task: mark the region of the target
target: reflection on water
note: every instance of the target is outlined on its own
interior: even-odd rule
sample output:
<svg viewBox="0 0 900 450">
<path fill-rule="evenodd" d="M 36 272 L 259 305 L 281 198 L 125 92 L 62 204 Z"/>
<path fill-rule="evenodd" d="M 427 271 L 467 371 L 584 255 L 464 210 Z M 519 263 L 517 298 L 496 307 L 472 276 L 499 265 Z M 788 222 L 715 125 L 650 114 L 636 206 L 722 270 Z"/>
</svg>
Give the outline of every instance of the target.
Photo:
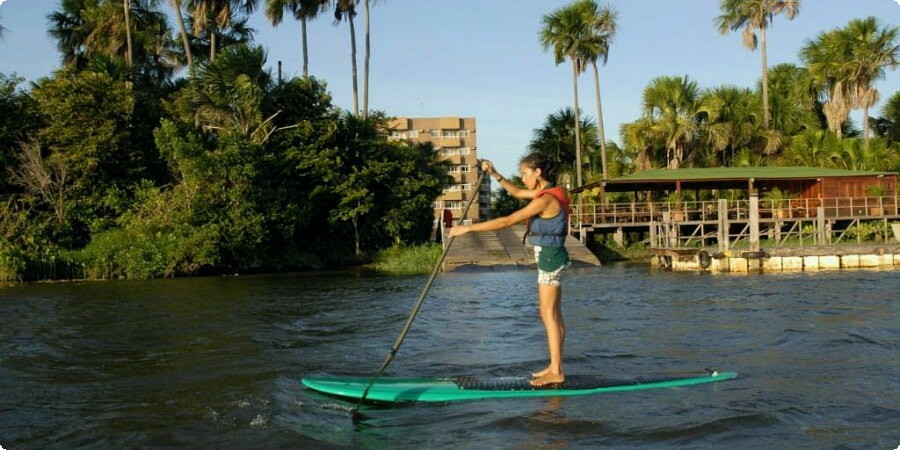
<svg viewBox="0 0 900 450">
<path fill-rule="evenodd" d="M 866 271 L 728 276 L 658 272 L 642 265 L 622 265 L 568 271 L 563 300 L 567 327 L 566 372 L 624 376 L 717 369 L 740 372 L 738 380 L 704 386 L 581 397 L 364 407 L 362 422 L 349 420 L 354 404 L 310 392 L 299 384 L 300 375 L 371 375 L 385 357 L 426 281 L 424 276 L 385 277 L 338 273 L 116 282 L 21 285 L 0 289 L 0 443 L 4 448 L 151 447 L 211 446 L 215 448 L 305 447 L 544 448 L 611 446 L 688 447 L 893 448 L 900 443 L 900 369 L 896 363 L 900 342 L 899 271 Z M 385 376 L 523 375 L 546 365 L 546 347 L 536 307 L 532 270 L 449 273 L 437 279 L 417 320 Z"/>
</svg>

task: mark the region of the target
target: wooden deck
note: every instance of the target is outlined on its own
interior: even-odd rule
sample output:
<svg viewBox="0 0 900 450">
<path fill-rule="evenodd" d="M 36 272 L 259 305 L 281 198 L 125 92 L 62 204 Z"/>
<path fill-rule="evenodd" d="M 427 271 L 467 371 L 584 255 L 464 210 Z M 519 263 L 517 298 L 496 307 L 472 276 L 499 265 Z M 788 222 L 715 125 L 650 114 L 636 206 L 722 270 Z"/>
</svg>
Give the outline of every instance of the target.
<svg viewBox="0 0 900 450">
<path fill-rule="evenodd" d="M 531 267 L 535 266 L 533 251 L 533 246 L 522 243 L 522 238 L 525 231 L 524 225 L 518 225 L 511 228 L 495 232 L 468 233 L 455 239 L 446 256 L 443 265 L 443 271 L 450 271 L 463 267 Z M 600 261 L 587 247 L 571 235 L 566 241 L 566 246 L 571 258 L 573 266 L 601 266 Z"/>
</svg>

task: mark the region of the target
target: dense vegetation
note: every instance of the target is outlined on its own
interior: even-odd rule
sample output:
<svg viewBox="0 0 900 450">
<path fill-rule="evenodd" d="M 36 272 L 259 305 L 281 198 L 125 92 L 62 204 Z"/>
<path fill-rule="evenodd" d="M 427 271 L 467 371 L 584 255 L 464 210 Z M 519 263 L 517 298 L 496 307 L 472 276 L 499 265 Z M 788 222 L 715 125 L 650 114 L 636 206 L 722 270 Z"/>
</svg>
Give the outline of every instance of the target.
<svg viewBox="0 0 900 450">
<path fill-rule="evenodd" d="M 50 32 L 62 54 L 63 68 L 25 89 L 21 78 L 0 73 L 0 199 L 0 280 L 63 278 L 144 278 L 195 274 L 302 269 L 364 262 L 380 250 L 399 244 L 412 245 L 428 241 L 432 225 L 432 202 L 447 182 L 446 168 L 430 146 L 388 140 L 388 118 L 384 113 L 348 114 L 333 105 L 324 83 L 311 76 L 277 81 L 264 68 L 265 50 L 253 44 L 239 11 L 222 12 L 223 2 L 193 2 L 177 9 L 188 13 L 185 33 L 174 40 L 155 2 L 124 2 L 96 0 L 64 0 L 50 16 Z M 189 61 L 184 79 L 172 75 Z"/>
<path fill-rule="evenodd" d="M 604 138 L 597 63 L 607 64 L 618 25 L 618 12 L 610 5 L 598 6 L 595 0 L 576 0 L 545 15 L 538 37 L 543 48 L 553 53 L 555 64 L 570 63 L 573 69 L 573 85 L 577 93 L 579 73 L 593 67 L 598 121 L 585 116 L 576 98 L 572 106 L 550 115 L 542 126 L 536 129 L 529 150 L 538 151 L 557 161 L 572 186 L 652 168 L 783 165 L 829 167 L 855 170 L 900 171 L 900 91 L 889 96 L 878 117 L 869 117 L 870 109 L 881 97 L 876 83 L 900 63 L 900 28 L 884 24 L 874 17 L 849 20 L 845 27 L 824 31 L 808 40 L 797 56 L 804 65 L 782 64 L 770 68 L 766 64 L 766 29 L 778 18 L 794 19 L 800 12 L 800 0 L 720 0 L 720 15 L 709 32 L 743 32 L 744 44 L 750 50 L 759 49 L 763 60 L 761 80 L 754 89 L 729 85 L 701 87 L 687 75 L 663 75 L 651 80 L 642 93 L 642 115 L 619 129 L 621 146 Z M 862 110 L 864 122 L 860 130 L 848 118 L 851 110 Z"/>
<path fill-rule="evenodd" d="M 265 50 L 254 44 L 247 20 L 260 1 L 169 0 L 177 14 L 175 32 L 155 0 L 62 0 L 48 16 L 50 34 L 61 54 L 62 68 L 29 86 L 13 74 L 0 75 L 0 280 L 73 278 L 150 277 L 299 269 L 358 263 L 400 245 L 425 259 L 436 250 L 416 247 L 430 238 L 433 202 L 447 182 L 446 168 L 429 146 L 388 140 L 388 115 L 367 108 L 369 45 L 365 45 L 361 108 L 358 99 L 354 56 L 354 107 L 347 113 L 334 105 L 323 81 L 307 75 L 304 26 L 304 77 L 275 81 L 265 67 Z M 538 41 L 559 63 L 571 62 L 574 89 L 582 72 L 593 68 L 597 119 L 586 118 L 578 104 L 552 114 L 536 132 L 528 151 L 540 151 L 557 160 L 571 186 L 654 167 L 773 165 L 810 165 L 868 170 L 900 170 L 900 92 L 889 97 L 878 118 L 867 116 L 880 97 L 875 83 L 899 63 L 898 29 L 871 18 L 850 20 L 846 27 L 822 32 L 797 53 L 804 65 L 765 65 L 765 30 L 775 18 L 797 16 L 799 0 L 722 0 L 715 29 L 723 33 L 744 30 L 748 49 L 761 43 L 762 81 L 755 89 L 732 86 L 700 87 L 687 76 L 659 76 L 644 89 L 641 116 L 621 127 L 619 145 L 605 138 L 600 102 L 599 65 L 606 65 L 619 19 L 616 10 L 589 0 L 578 0 L 545 16 Z M 369 0 L 266 0 L 265 15 L 276 26 L 287 14 L 303 23 L 331 11 L 338 23 L 348 23 L 354 55 L 356 7 L 361 5 L 368 24 Z M 494 206 L 495 214 L 509 213 L 521 203 L 500 193 Z M 852 109 L 863 110 L 862 131 L 847 120 Z"/>
</svg>

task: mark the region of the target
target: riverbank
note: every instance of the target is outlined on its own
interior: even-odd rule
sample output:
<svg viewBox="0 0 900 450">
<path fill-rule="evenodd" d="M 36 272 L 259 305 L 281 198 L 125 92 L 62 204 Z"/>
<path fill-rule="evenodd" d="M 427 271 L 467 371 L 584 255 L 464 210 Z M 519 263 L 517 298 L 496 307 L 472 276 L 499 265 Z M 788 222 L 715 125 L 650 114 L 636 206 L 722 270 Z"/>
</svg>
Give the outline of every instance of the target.
<svg viewBox="0 0 900 450">
<path fill-rule="evenodd" d="M 716 273 L 740 273 L 755 272 L 766 273 L 873 268 L 882 268 L 887 269 L 900 268 L 900 244 L 871 243 L 865 244 L 818 246 L 811 246 L 795 248 L 772 248 L 755 251 L 735 249 L 723 252 L 711 248 L 677 249 L 652 249 L 651 265 L 668 268 L 674 271 L 706 271 Z"/>
</svg>

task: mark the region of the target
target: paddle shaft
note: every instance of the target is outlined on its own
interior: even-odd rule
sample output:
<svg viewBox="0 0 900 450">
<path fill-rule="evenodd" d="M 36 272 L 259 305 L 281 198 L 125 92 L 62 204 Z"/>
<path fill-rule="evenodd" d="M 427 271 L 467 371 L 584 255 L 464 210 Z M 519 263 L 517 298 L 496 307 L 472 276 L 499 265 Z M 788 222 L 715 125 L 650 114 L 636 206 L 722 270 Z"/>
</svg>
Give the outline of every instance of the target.
<svg viewBox="0 0 900 450">
<path fill-rule="evenodd" d="M 423 304 L 427 294 L 451 246 L 456 237 L 451 237 L 444 248 L 427 281 L 403 328 L 394 343 L 389 353 L 364 390 L 352 413 L 355 416 L 366 397 L 369 391 L 378 378 L 390 363 L 398 351 L 410 329 L 413 322 Z M 466 216 L 477 194 L 486 172 L 481 172 L 475 185 L 476 194 L 471 197 L 463 211 L 459 220 L 460 224 Z"/>
</svg>

